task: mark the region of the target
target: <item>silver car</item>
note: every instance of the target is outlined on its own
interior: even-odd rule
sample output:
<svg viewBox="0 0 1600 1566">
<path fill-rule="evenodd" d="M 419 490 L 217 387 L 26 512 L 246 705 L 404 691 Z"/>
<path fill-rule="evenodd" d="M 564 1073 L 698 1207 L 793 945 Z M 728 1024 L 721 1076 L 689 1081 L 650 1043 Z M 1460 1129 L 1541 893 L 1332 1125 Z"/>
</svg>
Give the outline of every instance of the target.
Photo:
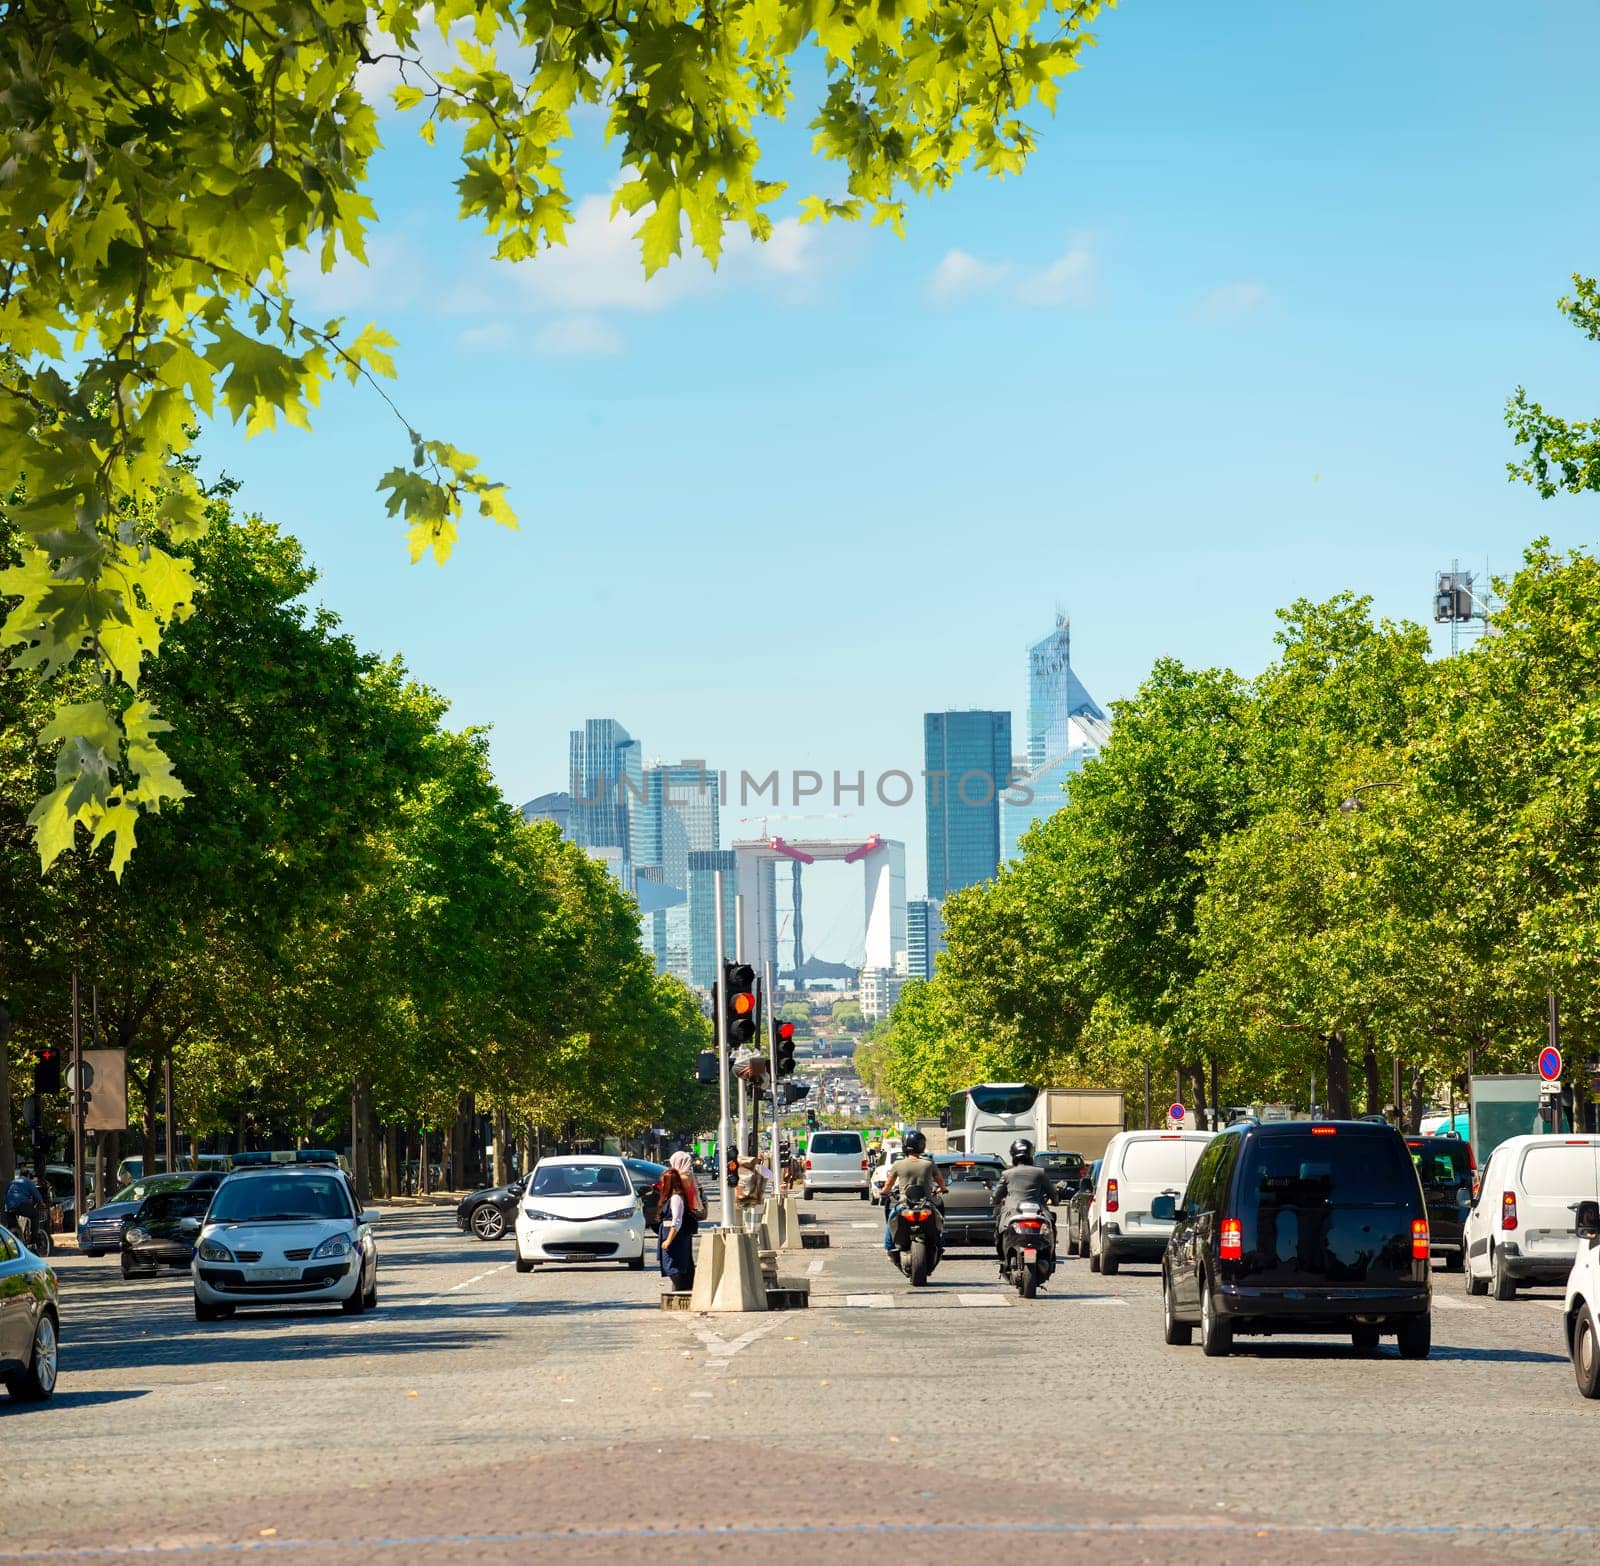
<svg viewBox="0 0 1600 1566">
<path fill-rule="evenodd" d="M 46 1401 L 56 1387 L 58 1363 L 59 1305 L 55 1272 L 8 1231 L 0 1227 L 0 1379 L 13 1399 L 29 1402 Z"/>
<path fill-rule="evenodd" d="M 870 1199 L 869 1162 L 862 1134 L 857 1131 L 819 1130 L 811 1134 L 806 1152 L 803 1193 L 805 1199 L 812 1199 L 816 1191 L 855 1192 L 863 1200 Z"/>
</svg>

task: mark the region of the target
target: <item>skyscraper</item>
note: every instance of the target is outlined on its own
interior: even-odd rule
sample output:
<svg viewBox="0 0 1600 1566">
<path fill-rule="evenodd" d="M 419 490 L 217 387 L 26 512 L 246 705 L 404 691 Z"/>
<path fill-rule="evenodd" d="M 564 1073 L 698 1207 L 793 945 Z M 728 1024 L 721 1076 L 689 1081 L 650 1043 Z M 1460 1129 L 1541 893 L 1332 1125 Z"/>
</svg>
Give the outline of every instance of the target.
<svg viewBox="0 0 1600 1566">
<path fill-rule="evenodd" d="M 688 981 L 697 988 L 708 989 L 716 982 L 715 933 L 715 874 L 720 870 L 724 875 L 725 887 L 723 945 L 725 955 L 733 955 L 736 949 L 735 853 L 731 850 L 691 850 L 688 855 L 688 912 L 690 931 Z"/>
<path fill-rule="evenodd" d="M 630 837 L 637 877 L 649 869 L 653 879 L 680 893 L 671 906 L 661 907 L 647 917 L 648 947 L 654 952 L 659 971 L 669 972 L 688 982 L 693 982 L 693 913 L 688 904 L 690 854 L 718 849 L 719 841 L 718 777 L 700 761 L 685 761 L 673 764 L 658 764 L 644 769 L 640 799 L 630 802 Z M 708 940 L 714 924 L 707 924 L 702 934 Z"/>
<path fill-rule="evenodd" d="M 907 973 L 910 978 L 926 980 L 933 976 L 936 955 L 944 947 L 941 905 L 930 898 L 910 900 L 907 905 Z"/>
<path fill-rule="evenodd" d="M 929 897 L 942 901 L 948 894 L 994 877 L 1001 859 L 1000 794 L 1007 788 L 1011 772 L 1011 716 L 1009 712 L 972 710 L 925 714 L 925 790 L 927 842 L 927 888 Z"/>
<path fill-rule="evenodd" d="M 631 890 L 632 866 L 629 831 L 629 802 L 643 793 L 641 746 L 616 719 L 587 719 L 582 729 L 570 732 L 570 784 L 572 796 L 567 829 L 573 842 L 587 849 L 619 849 L 622 883 Z"/>
</svg>

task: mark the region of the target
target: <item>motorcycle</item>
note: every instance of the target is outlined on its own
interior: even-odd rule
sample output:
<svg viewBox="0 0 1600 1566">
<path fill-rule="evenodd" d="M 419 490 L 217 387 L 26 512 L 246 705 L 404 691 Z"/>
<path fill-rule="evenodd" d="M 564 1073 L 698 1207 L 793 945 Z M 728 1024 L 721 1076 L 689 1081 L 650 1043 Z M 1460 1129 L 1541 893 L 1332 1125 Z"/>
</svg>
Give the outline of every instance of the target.
<svg viewBox="0 0 1600 1566">
<path fill-rule="evenodd" d="M 897 1264 L 914 1286 L 923 1286 L 939 1261 L 943 1214 L 932 1199 L 913 1198 L 909 1203 L 896 1207 L 891 1218 L 891 1233 L 895 1243 Z"/>
<path fill-rule="evenodd" d="M 1053 1273 L 1055 1265 L 1055 1239 L 1054 1220 L 1048 1209 L 1036 1202 L 1023 1202 L 1006 1222 L 1001 1235 L 1001 1272 L 1004 1279 L 1015 1286 L 1022 1298 L 1032 1298 Z"/>
</svg>

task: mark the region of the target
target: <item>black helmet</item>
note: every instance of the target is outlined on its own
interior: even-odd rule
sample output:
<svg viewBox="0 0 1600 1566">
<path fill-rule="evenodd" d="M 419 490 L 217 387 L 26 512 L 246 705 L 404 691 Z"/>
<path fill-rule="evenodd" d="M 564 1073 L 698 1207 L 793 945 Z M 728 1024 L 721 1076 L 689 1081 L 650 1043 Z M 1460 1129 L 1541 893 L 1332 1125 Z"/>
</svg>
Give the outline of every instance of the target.
<svg viewBox="0 0 1600 1566">
<path fill-rule="evenodd" d="M 1019 1138 L 1011 1144 L 1009 1151 L 1013 1166 L 1032 1164 L 1034 1148 L 1032 1143 L 1024 1138 Z"/>
<path fill-rule="evenodd" d="M 920 1129 L 912 1129 L 906 1133 L 903 1139 L 903 1149 L 905 1153 L 915 1156 L 921 1156 L 926 1150 L 926 1136 Z"/>
</svg>

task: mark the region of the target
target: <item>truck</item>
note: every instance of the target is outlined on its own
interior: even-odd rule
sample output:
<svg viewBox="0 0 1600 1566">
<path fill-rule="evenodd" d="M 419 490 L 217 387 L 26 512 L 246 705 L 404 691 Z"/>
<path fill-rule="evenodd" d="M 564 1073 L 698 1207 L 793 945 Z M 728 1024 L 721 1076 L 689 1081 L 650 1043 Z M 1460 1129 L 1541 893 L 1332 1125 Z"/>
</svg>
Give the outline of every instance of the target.
<svg viewBox="0 0 1600 1566">
<path fill-rule="evenodd" d="M 1071 1151 L 1091 1162 L 1102 1154 L 1111 1137 L 1124 1128 L 1125 1109 L 1123 1092 L 1113 1089 L 1041 1088 L 1017 1083 L 984 1083 L 954 1093 L 945 1116 L 948 1150 L 970 1153 L 992 1153 L 1004 1156 L 1013 1141 L 1024 1137 L 1040 1151 Z"/>
<path fill-rule="evenodd" d="M 1077 1152 L 1089 1165 L 1101 1156 L 1112 1137 L 1125 1128 L 1125 1099 L 1122 1090 L 1048 1088 L 1041 1091 L 1036 1113 L 1039 1136 L 1036 1143 L 1039 1149 Z"/>
</svg>

